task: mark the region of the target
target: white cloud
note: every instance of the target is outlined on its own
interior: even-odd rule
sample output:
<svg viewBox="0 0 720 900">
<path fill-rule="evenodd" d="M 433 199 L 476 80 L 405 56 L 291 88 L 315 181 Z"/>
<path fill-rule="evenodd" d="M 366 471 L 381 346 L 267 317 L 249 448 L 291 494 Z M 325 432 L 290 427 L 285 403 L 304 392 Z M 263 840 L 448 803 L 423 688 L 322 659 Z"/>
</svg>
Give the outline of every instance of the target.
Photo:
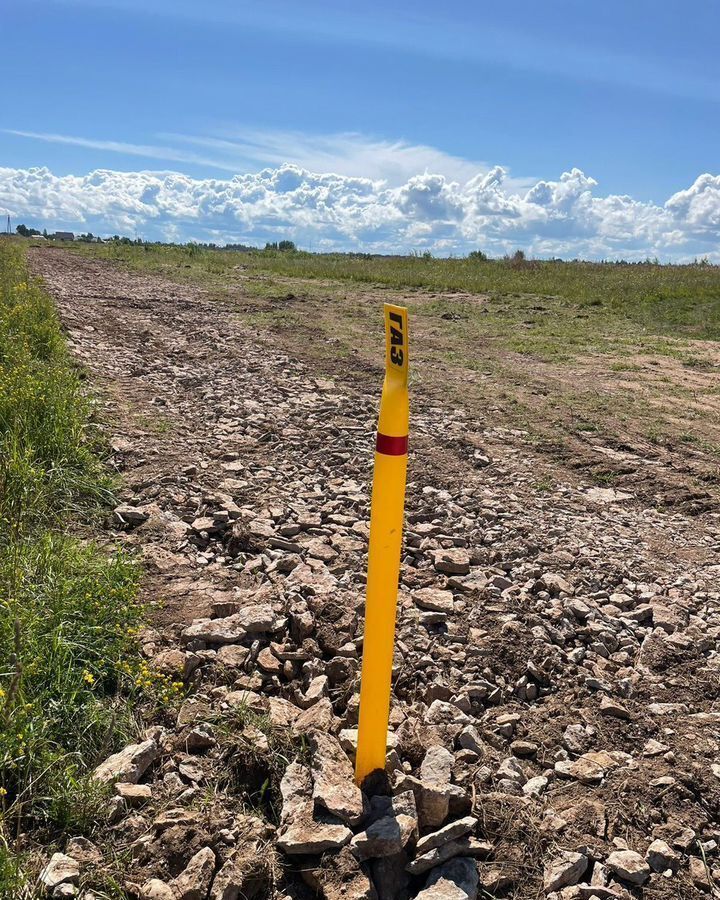
<svg viewBox="0 0 720 900">
<path fill-rule="evenodd" d="M 246 128 L 234 129 L 219 136 L 172 134 L 159 135 L 165 144 L 141 144 L 44 132 L 4 129 L 4 133 L 47 143 L 61 144 L 149 159 L 188 163 L 234 173 L 241 171 L 255 171 L 266 166 L 277 167 L 289 163 L 314 172 L 323 171 L 352 176 L 361 172 L 367 177 L 386 181 L 392 185 L 400 185 L 419 172 L 432 171 L 452 179 L 467 180 L 490 169 L 484 162 L 467 160 L 428 146 L 378 139 L 355 133 L 313 135 L 292 131 Z M 178 144 L 203 148 L 202 154 L 174 146 Z"/>
<path fill-rule="evenodd" d="M 46 142 L 68 145 L 152 159 L 189 163 L 233 172 L 237 171 L 237 166 L 215 159 L 165 146 L 137 144 L 111 140 L 103 140 L 53 133 L 28 131 L 9 129 L 3 129 L 4 133 Z"/>
<path fill-rule="evenodd" d="M 720 176 L 701 174 L 689 188 L 677 192 L 661 206 L 625 196 L 600 194 L 596 181 L 576 168 L 554 180 L 540 180 L 524 188 L 508 179 L 506 170 L 498 166 L 475 173 L 461 166 L 456 175 L 417 170 L 398 184 L 384 178 L 329 172 L 320 175 L 296 164 L 283 164 L 227 179 L 196 179 L 174 172 L 96 170 L 84 176 L 57 176 L 46 168 L 29 169 L 0 168 L 0 213 L 5 206 L 15 221 L 106 234 L 117 232 L 158 239 L 257 243 L 288 236 L 304 246 L 327 249 L 403 252 L 413 249 L 462 254 L 477 247 L 496 255 L 521 247 L 531 254 L 569 257 L 638 259 L 648 256 L 680 260 L 706 255 L 720 263 Z"/>
</svg>

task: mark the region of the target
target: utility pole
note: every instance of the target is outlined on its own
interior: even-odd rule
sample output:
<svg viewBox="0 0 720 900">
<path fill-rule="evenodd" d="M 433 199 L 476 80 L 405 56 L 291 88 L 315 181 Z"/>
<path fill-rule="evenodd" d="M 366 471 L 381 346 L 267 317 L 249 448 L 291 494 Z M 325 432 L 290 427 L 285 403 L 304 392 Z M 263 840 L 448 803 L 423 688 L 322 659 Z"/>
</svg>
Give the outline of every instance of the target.
<svg viewBox="0 0 720 900">
<path fill-rule="evenodd" d="M 6 232 L 9 236 L 11 233 L 11 221 L 10 216 L 8 213 L 7 220 Z"/>
</svg>

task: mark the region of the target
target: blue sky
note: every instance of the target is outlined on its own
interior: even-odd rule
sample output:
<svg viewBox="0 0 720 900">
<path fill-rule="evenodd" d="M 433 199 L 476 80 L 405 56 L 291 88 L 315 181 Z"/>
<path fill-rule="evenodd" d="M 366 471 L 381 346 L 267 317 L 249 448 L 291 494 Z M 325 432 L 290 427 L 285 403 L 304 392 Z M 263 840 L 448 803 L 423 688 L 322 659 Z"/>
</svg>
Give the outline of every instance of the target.
<svg viewBox="0 0 720 900">
<path fill-rule="evenodd" d="M 717 50 L 720 8 L 716 2 L 579 2 L 575 0 L 496 2 L 330 2 L 141 0 L 3 0 L 3 68 L 12 86 L 0 98 L 0 206 L 16 216 L 108 232 L 124 226 L 153 237 L 259 239 L 287 233 L 322 246 L 408 249 L 410 244 L 454 253 L 483 242 L 494 250 L 521 241 L 535 251 L 605 255 L 655 252 L 673 259 L 718 250 L 720 184 L 696 179 L 720 174 L 720 67 Z M 265 177 L 237 194 L 216 183 L 283 168 L 296 196 L 290 204 L 282 182 Z M 373 180 L 372 196 L 357 204 L 357 184 L 348 194 L 309 175 Z M 465 185 L 499 166 L 504 170 L 491 188 Z M 117 177 L 85 182 L 97 169 L 128 174 L 124 182 Z M 150 173 L 178 172 L 193 182 L 179 184 Z M 83 212 L 83 190 L 92 192 L 91 212 Z M 44 180 L 25 174 L 38 166 L 49 171 Z M 561 181 L 576 169 L 586 178 Z"/>
</svg>

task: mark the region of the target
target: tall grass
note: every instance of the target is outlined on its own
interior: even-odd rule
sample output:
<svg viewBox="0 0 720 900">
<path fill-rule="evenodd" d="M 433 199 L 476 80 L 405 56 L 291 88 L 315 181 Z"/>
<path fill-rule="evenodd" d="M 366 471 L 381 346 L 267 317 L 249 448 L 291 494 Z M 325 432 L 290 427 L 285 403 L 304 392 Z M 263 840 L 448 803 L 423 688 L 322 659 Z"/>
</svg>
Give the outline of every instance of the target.
<svg viewBox="0 0 720 900">
<path fill-rule="evenodd" d="M 420 257 L 376 257 L 364 258 L 347 255 L 321 255 L 282 253 L 270 255 L 259 253 L 240 256 L 249 266 L 279 274 L 307 278 L 320 278 L 380 284 L 396 289 L 417 288 L 440 291 L 457 291 L 496 295 L 537 295 L 558 299 L 577 306 L 600 307 L 609 316 L 621 315 L 655 333 L 674 334 L 713 340 L 720 340 L 720 267 L 705 265 L 606 264 L 576 261 L 572 262 L 457 259 L 424 259 Z"/>
<path fill-rule="evenodd" d="M 98 792 L 87 779 L 87 771 L 134 730 L 132 707 L 123 701 L 122 691 L 133 684 L 137 653 L 134 635 L 142 615 L 136 597 L 138 571 L 133 561 L 121 554 L 108 554 L 92 544 L 67 535 L 76 523 L 86 522 L 111 491 L 91 432 L 91 407 L 69 357 L 51 299 L 29 275 L 21 246 L 11 240 L 0 242 L 0 896 L 22 896 L 24 877 L 19 862 L 29 829 L 50 839 L 59 828 L 87 829 L 97 813 Z"/>
</svg>

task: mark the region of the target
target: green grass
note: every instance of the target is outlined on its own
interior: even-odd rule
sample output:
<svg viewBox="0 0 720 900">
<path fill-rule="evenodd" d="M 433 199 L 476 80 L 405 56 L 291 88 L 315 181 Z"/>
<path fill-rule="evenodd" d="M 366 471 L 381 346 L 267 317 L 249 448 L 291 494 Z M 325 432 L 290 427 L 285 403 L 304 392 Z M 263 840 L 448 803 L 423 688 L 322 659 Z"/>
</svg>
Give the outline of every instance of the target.
<svg viewBox="0 0 720 900">
<path fill-rule="evenodd" d="M 97 822 L 103 797 L 87 776 L 90 769 L 137 731 L 132 702 L 127 701 L 141 675 L 135 634 L 143 613 L 137 601 L 138 566 L 124 554 L 110 553 L 68 533 L 86 526 L 111 493 L 92 426 L 91 406 L 67 352 L 52 302 L 39 284 L 29 278 L 22 248 L 14 241 L 0 241 L 0 897 L 27 897 L 22 860 L 29 836 L 48 844 L 60 833 L 88 831 Z"/>
<path fill-rule="evenodd" d="M 720 266 L 703 265 L 606 264 L 576 261 L 572 262 L 453 259 L 426 259 L 415 257 L 371 257 L 362 255 L 261 252 L 250 253 L 159 245 L 134 246 L 108 244 L 83 246 L 80 251 L 123 261 L 135 267 L 187 274 L 200 271 L 210 280 L 226 277 L 242 266 L 242 275 L 265 274 L 298 279 L 320 279 L 336 282 L 379 285 L 396 290 L 416 289 L 488 295 L 491 301 L 506 298 L 513 309 L 535 307 L 538 295 L 548 301 L 545 309 L 529 309 L 540 322 L 572 307 L 576 314 L 598 320 L 624 319 L 652 333 L 712 340 L 720 340 Z M 452 301 L 455 311 L 463 304 L 460 297 Z"/>
</svg>

